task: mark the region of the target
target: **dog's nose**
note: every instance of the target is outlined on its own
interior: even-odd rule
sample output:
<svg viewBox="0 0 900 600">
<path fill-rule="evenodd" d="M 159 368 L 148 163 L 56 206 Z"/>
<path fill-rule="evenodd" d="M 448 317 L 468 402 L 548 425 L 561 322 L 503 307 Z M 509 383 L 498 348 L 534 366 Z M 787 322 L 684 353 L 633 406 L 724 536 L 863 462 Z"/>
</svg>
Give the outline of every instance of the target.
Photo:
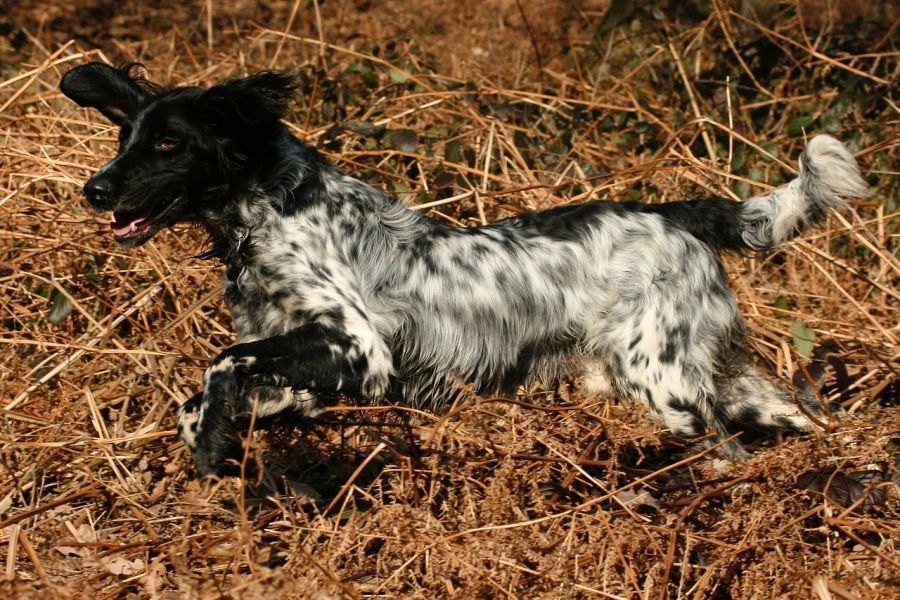
<svg viewBox="0 0 900 600">
<path fill-rule="evenodd" d="M 113 194 L 113 187 L 111 182 L 107 178 L 95 176 L 89 179 L 84 186 L 83 192 L 93 207 L 100 209 L 109 209 Z"/>
</svg>

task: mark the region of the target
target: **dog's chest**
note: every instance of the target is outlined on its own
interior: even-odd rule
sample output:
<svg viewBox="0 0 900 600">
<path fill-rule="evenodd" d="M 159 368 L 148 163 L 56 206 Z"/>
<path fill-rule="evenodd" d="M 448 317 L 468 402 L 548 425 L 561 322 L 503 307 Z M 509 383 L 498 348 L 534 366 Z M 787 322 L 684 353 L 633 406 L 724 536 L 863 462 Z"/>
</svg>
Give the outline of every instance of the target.
<svg viewBox="0 0 900 600">
<path fill-rule="evenodd" d="M 247 342 L 279 334 L 289 329 L 286 316 L 263 287 L 256 282 L 252 272 L 244 269 L 233 272 L 231 277 L 226 276 L 223 287 L 225 300 L 232 315 L 239 342 Z"/>
<path fill-rule="evenodd" d="M 253 252 L 226 267 L 223 289 L 225 299 L 234 319 L 235 327 L 240 343 L 282 334 L 301 325 L 309 320 L 305 290 L 314 284 L 315 276 L 310 267 L 310 261 L 303 242 L 310 243 L 306 236 L 295 234 L 289 235 L 268 236 L 263 242 L 253 243 Z"/>
</svg>

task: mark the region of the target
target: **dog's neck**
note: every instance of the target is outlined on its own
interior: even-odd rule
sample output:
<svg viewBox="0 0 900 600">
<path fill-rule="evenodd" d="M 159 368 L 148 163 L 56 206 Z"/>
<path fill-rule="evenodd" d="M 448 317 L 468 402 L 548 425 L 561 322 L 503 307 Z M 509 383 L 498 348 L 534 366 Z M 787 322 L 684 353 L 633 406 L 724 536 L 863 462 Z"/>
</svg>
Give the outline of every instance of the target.
<svg viewBox="0 0 900 600">
<path fill-rule="evenodd" d="M 226 198 L 212 200 L 215 208 L 201 213 L 198 220 L 209 235 L 211 249 L 200 256 L 204 258 L 217 258 L 225 264 L 230 265 L 243 260 L 242 248 L 246 244 L 254 230 L 265 228 L 271 225 L 270 221 L 298 212 L 318 199 L 324 172 L 338 172 L 318 151 L 295 138 L 285 130 L 271 150 L 271 160 L 259 161 L 263 166 L 258 171 L 241 178 L 248 183 L 239 187 L 234 184 L 221 192 Z"/>
<path fill-rule="evenodd" d="M 226 195 L 228 199 L 199 217 L 210 238 L 212 250 L 201 256 L 219 259 L 228 269 L 244 267 L 253 254 L 252 244 L 268 244 L 272 236 L 282 231 L 287 221 L 312 208 L 327 205 L 339 222 L 342 218 L 338 213 L 349 211 L 348 217 L 352 223 L 362 220 L 373 224 L 369 229 L 363 228 L 358 235 L 369 234 L 369 249 L 376 255 L 375 249 L 407 244 L 413 240 L 428 235 L 439 224 L 408 208 L 404 203 L 344 174 L 312 148 L 288 134 L 281 142 L 281 153 L 274 164 L 267 164 L 250 180 L 250 185 Z"/>
</svg>

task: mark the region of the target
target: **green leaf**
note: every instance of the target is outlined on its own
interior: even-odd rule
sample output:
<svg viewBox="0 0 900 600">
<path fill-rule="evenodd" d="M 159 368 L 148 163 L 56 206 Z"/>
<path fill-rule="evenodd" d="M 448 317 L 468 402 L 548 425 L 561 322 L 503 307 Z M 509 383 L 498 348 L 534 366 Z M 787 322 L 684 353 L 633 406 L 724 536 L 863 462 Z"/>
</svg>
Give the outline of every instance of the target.
<svg viewBox="0 0 900 600">
<path fill-rule="evenodd" d="M 404 83 L 410 79 L 411 74 L 405 70 L 399 69 L 391 69 L 389 73 L 391 80 L 397 83 Z"/>
<path fill-rule="evenodd" d="M 801 115 L 801 116 L 794 118 L 788 125 L 787 131 L 789 136 L 796 137 L 803 135 L 804 131 L 808 129 L 815 119 L 809 115 Z"/>
<path fill-rule="evenodd" d="M 776 159 L 779 155 L 779 151 L 778 146 L 770 142 L 761 144 L 762 149 L 766 151 L 769 155 L 763 154 L 761 155 L 764 161 L 769 162 L 773 162 L 773 158 L 768 157 L 770 155 Z"/>
<path fill-rule="evenodd" d="M 346 123 L 346 128 L 356 134 L 362 136 L 370 136 L 376 132 L 376 126 L 370 122 L 357 120 L 351 120 Z"/>
<path fill-rule="evenodd" d="M 619 132 L 621 133 L 616 133 L 611 136 L 611 142 L 617 146 L 624 147 L 632 145 L 632 138 L 629 134 L 624 132 Z"/>
<path fill-rule="evenodd" d="M 359 71 L 361 77 L 363 81 L 367 86 L 371 88 L 375 88 L 378 84 L 378 80 L 377 76 L 374 71 L 366 69 Z"/>
<path fill-rule="evenodd" d="M 445 126 L 431 126 L 426 129 L 425 136 L 430 139 L 436 140 L 440 140 L 445 139 L 449 136 L 449 128 Z"/>
<path fill-rule="evenodd" d="M 789 328 L 789 332 L 793 335 L 793 342 L 798 353 L 802 356 L 807 357 L 811 356 L 814 347 L 815 333 L 803 320 L 798 318 L 792 324 Z"/>
<path fill-rule="evenodd" d="M 774 306 L 777 310 L 775 312 L 776 317 L 780 319 L 786 320 L 790 318 L 789 312 L 792 308 L 791 303 L 786 297 L 779 295 L 774 302 Z"/>
<path fill-rule="evenodd" d="M 392 180 L 392 186 L 395 192 L 399 194 L 408 193 L 412 190 L 404 181 L 398 180 Z"/>
<path fill-rule="evenodd" d="M 761 182 L 764 177 L 764 173 L 762 169 L 758 167 L 751 167 L 748 172 L 748 175 L 750 179 L 756 182 Z"/>
<path fill-rule="evenodd" d="M 56 290 L 52 297 L 50 310 L 47 318 L 52 324 L 56 325 L 63 321 L 72 311 L 73 307 L 71 303 L 66 296 Z"/>
<path fill-rule="evenodd" d="M 464 150 L 462 142 L 458 139 L 454 139 L 447 143 L 445 147 L 444 157 L 447 162 L 454 163 L 462 163 L 464 159 L 463 152 Z"/>
<path fill-rule="evenodd" d="M 832 114 L 828 114 L 822 117 L 822 125 L 824 130 L 832 134 L 836 134 L 840 132 L 841 128 L 841 122 L 840 118 Z"/>
<path fill-rule="evenodd" d="M 643 193 L 639 189 L 633 188 L 626 193 L 623 200 L 630 201 L 639 201 L 644 199 Z"/>
<path fill-rule="evenodd" d="M 732 172 L 737 173 L 741 173 L 745 166 L 746 162 L 746 154 L 743 147 L 739 145 L 734 150 L 732 158 Z"/>
</svg>

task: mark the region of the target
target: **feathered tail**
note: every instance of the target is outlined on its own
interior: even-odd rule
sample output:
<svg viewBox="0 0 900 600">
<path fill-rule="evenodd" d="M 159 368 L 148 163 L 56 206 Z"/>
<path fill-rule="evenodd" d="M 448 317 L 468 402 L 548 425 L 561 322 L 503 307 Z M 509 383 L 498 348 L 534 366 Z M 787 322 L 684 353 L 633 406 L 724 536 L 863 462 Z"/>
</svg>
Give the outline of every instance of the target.
<svg viewBox="0 0 900 600">
<path fill-rule="evenodd" d="M 844 197 L 858 198 L 867 196 L 867 188 L 854 158 L 842 143 L 827 135 L 818 135 L 811 140 L 799 158 L 800 172 L 799 176 L 787 184 L 777 188 L 765 196 L 751 198 L 741 204 L 740 219 L 741 237 L 748 247 L 755 249 L 769 248 L 792 239 L 805 227 L 821 220 L 829 208 L 844 212 L 848 208 Z"/>
<path fill-rule="evenodd" d="M 634 210 L 659 214 L 714 248 L 738 250 L 760 250 L 770 248 L 793 238 L 806 227 L 823 219 L 827 209 L 846 210 L 847 204 L 843 197 L 867 197 L 867 188 L 854 158 L 842 143 L 827 135 L 818 135 L 811 140 L 799 158 L 800 172 L 798 177 L 763 196 L 754 197 L 742 202 L 721 198 L 672 202 L 661 204 L 631 204 Z"/>
</svg>

